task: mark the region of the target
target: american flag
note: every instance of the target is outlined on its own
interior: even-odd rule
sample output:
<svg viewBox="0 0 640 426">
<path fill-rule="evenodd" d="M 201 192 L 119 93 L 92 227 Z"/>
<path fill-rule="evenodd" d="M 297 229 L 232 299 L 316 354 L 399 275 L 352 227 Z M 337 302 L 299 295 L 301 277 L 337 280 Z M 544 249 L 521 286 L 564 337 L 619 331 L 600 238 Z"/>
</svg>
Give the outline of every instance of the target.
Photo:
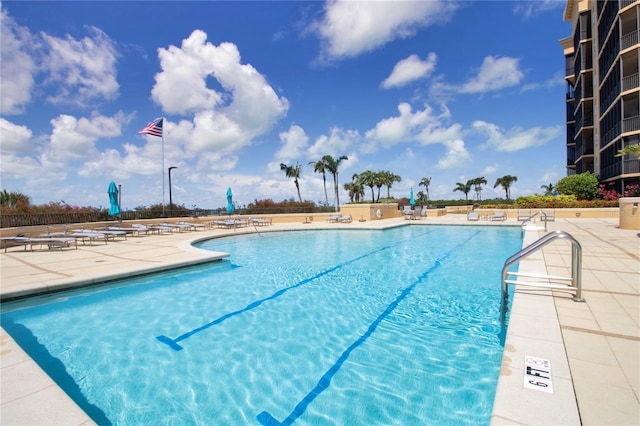
<svg viewBox="0 0 640 426">
<path fill-rule="evenodd" d="M 161 117 L 152 121 L 143 129 L 138 132 L 140 134 L 147 134 L 158 137 L 162 137 L 163 127 L 163 118 Z"/>
</svg>

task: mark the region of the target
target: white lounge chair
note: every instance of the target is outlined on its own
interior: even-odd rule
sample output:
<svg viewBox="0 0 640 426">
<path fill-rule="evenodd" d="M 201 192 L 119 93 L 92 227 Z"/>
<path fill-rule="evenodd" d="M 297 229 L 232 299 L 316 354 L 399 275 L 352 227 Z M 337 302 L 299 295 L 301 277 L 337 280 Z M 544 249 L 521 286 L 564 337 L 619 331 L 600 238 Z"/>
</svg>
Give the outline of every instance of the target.
<svg viewBox="0 0 640 426">
<path fill-rule="evenodd" d="M 493 221 L 505 221 L 507 218 L 507 216 L 505 212 L 499 212 L 492 215 L 491 214 L 490 220 Z"/>
<path fill-rule="evenodd" d="M 547 211 L 543 210 L 541 216 L 541 220 L 544 221 L 548 222 L 551 221 L 555 221 L 555 211 Z"/>
<path fill-rule="evenodd" d="M 176 223 L 179 225 L 188 227 L 188 229 L 193 231 L 201 229 L 205 230 L 205 225 L 200 223 L 194 223 L 181 221 Z"/>
<path fill-rule="evenodd" d="M 331 222 L 330 223 L 334 222 L 338 222 L 341 216 L 340 214 L 332 214 L 327 218 L 327 222 Z"/>
<path fill-rule="evenodd" d="M 342 215 L 338 218 L 338 222 L 343 223 L 348 223 L 352 222 L 352 216 L 350 215 Z"/>
<path fill-rule="evenodd" d="M 518 211 L 517 216 L 517 220 L 519 221 L 523 221 L 528 219 L 532 216 L 530 211 L 526 212 L 524 212 Z"/>
<path fill-rule="evenodd" d="M 74 243 L 77 250 L 77 241 L 75 238 L 59 237 L 39 237 L 35 238 L 23 237 L 5 237 L 0 239 L 5 252 L 6 254 L 8 247 L 23 246 L 26 252 L 27 246 L 30 246 L 32 252 L 35 245 L 46 245 L 49 249 L 69 247 Z"/>
<path fill-rule="evenodd" d="M 479 213 L 471 211 L 473 212 L 467 212 L 467 220 L 470 221 L 479 221 L 480 218 Z"/>
</svg>

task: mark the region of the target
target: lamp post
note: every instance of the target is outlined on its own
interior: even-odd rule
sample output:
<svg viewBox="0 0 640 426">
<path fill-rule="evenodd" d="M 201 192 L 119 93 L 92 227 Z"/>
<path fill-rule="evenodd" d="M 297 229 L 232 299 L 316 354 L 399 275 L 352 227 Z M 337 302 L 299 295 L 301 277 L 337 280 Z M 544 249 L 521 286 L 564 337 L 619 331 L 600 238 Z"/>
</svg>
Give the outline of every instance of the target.
<svg viewBox="0 0 640 426">
<path fill-rule="evenodd" d="M 168 168 L 169 192 L 170 204 L 170 217 L 174 216 L 173 215 L 172 195 L 171 176 L 171 172 L 173 169 L 177 169 L 179 167 L 173 166 L 172 166 Z"/>
</svg>

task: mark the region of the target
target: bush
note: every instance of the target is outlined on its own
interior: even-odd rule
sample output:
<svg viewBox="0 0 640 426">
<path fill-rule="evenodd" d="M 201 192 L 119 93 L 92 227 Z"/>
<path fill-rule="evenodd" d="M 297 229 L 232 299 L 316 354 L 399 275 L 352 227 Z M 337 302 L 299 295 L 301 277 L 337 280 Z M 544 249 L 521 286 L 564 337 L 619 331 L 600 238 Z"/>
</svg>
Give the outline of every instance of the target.
<svg viewBox="0 0 640 426">
<path fill-rule="evenodd" d="M 559 180 L 556 185 L 557 192 L 562 195 L 574 195 L 579 200 L 592 200 L 598 196 L 598 189 L 599 181 L 596 175 L 589 172 L 567 176 Z"/>
</svg>

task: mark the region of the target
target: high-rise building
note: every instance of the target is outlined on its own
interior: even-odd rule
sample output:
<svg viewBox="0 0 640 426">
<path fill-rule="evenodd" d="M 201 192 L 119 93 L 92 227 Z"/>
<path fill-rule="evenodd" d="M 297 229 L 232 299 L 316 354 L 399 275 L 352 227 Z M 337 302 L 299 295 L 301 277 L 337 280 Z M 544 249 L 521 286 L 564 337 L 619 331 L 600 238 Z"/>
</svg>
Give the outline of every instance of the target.
<svg viewBox="0 0 640 426">
<path fill-rule="evenodd" d="M 639 76 L 640 46 L 640 0 L 567 0 L 563 20 L 572 22 L 572 36 L 559 40 L 565 55 L 565 78 L 567 83 L 566 102 L 566 133 L 567 175 L 589 172 L 596 174 L 602 183 L 611 184 L 620 193 L 624 193 L 625 186 L 640 183 L 640 160 L 637 155 L 616 156 L 623 147 L 639 144 L 640 138 L 640 80 Z"/>
</svg>

